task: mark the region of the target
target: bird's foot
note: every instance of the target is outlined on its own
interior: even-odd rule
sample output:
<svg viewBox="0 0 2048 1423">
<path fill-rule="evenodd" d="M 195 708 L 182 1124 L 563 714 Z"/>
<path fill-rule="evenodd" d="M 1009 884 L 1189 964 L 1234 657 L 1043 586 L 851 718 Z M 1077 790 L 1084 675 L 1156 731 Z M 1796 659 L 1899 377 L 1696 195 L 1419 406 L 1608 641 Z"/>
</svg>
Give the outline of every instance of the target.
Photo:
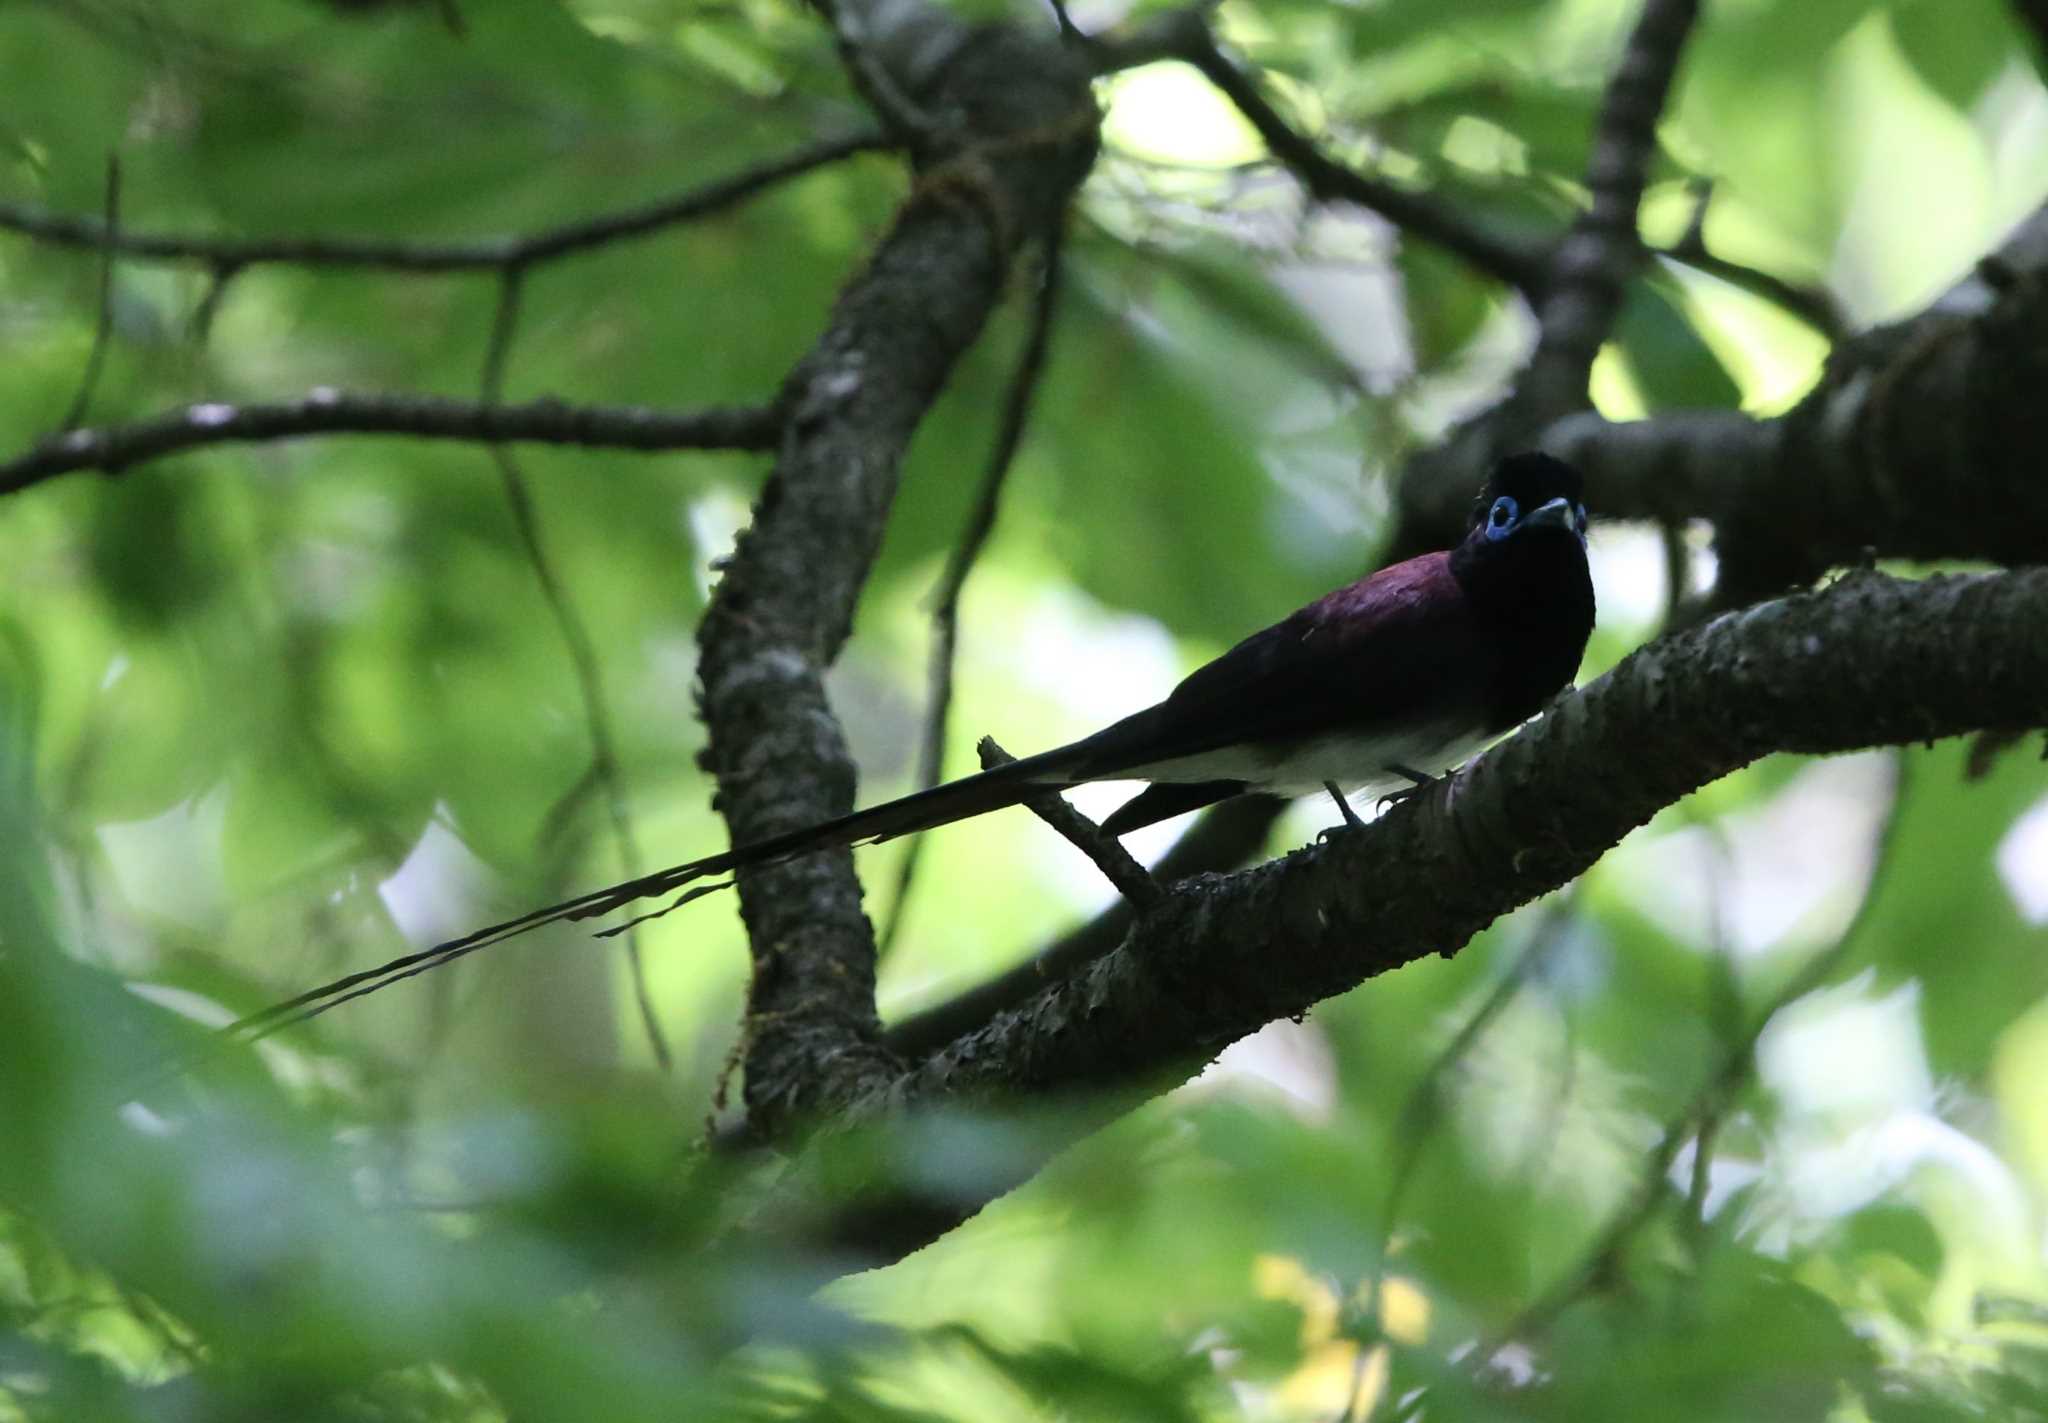
<svg viewBox="0 0 2048 1423">
<path fill-rule="evenodd" d="M 1324 787 L 1335 802 L 1343 818 L 1343 825 L 1329 827 L 1319 833 L 1318 843 L 1326 840 L 1340 831 L 1362 829 L 1365 824 L 1354 810 L 1338 785 L 1333 781 L 1324 782 Z"/>
<path fill-rule="evenodd" d="M 1387 806 L 1401 804 L 1424 792 L 1437 783 L 1442 777 L 1431 776 L 1401 765 L 1388 765 L 1386 769 L 1409 780 L 1412 784 L 1386 793 L 1379 798 L 1376 806 L 1383 811 Z"/>
</svg>

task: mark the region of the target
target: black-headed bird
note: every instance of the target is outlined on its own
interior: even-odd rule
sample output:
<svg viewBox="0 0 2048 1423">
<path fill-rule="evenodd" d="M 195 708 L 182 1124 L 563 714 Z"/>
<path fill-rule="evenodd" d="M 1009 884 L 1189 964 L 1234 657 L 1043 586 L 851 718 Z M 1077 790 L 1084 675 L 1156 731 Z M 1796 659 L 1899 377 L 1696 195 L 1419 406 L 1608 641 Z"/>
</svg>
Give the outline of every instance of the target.
<svg viewBox="0 0 2048 1423">
<path fill-rule="evenodd" d="M 683 891 L 677 904 L 724 883 L 684 890 L 698 881 L 835 847 L 875 843 L 1008 807 L 1033 796 L 1093 781 L 1144 780 L 1153 783 L 1107 818 L 1103 828 L 1116 835 L 1249 791 L 1295 795 L 1327 790 L 1352 822 L 1346 794 L 1402 792 L 1453 766 L 1533 715 L 1573 679 L 1594 624 L 1595 604 L 1586 551 L 1582 479 L 1572 467 L 1548 455 L 1522 452 L 1497 462 L 1473 507 L 1467 534 L 1455 548 L 1405 560 L 1336 590 L 1243 641 L 1185 678 L 1164 700 L 1072 743 L 841 817 L 670 868 L 538 910 L 323 986 L 236 1024 L 228 1032 L 267 1032 L 545 923 L 593 918 L 639 900 Z"/>
</svg>

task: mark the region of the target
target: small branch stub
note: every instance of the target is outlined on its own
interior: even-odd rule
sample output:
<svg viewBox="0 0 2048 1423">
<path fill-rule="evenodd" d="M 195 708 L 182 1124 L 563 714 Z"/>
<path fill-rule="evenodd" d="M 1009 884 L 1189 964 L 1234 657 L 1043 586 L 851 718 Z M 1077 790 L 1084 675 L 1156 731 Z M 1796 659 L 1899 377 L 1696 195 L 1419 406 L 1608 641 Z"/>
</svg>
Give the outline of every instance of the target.
<svg viewBox="0 0 2048 1423">
<path fill-rule="evenodd" d="M 1129 854 L 1117 839 L 1080 814 L 1055 791 L 1026 798 L 1024 805 L 1089 858 L 1110 882 L 1140 912 L 1162 901 L 1165 892 L 1148 871 Z M 983 737 L 977 746 L 983 769 L 992 769 L 1015 759 L 990 737 Z"/>
</svg>

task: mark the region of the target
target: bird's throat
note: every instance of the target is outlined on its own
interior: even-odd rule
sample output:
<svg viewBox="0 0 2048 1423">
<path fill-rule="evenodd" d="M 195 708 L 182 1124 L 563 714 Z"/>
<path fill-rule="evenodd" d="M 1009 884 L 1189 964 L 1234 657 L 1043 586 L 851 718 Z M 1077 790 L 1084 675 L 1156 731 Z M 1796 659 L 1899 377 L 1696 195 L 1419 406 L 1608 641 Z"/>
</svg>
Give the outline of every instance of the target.
<svg viewBox="0 0 2048 1423">
<path fill-rule="evenodd" d="M 1475 547 L 1471 540 L 1452 553 L 1451 568 L 1470 601 L 1484 634 L 1494 643 L 1493 682 L 1488 695 L 1490 732 L 1500 733 L 1526 720 L 1573 680 L 1594 624 L 1594 594 L 1584 545 L 1569 532 L 1540 530 L 1490 546 Z"/>
</svg>

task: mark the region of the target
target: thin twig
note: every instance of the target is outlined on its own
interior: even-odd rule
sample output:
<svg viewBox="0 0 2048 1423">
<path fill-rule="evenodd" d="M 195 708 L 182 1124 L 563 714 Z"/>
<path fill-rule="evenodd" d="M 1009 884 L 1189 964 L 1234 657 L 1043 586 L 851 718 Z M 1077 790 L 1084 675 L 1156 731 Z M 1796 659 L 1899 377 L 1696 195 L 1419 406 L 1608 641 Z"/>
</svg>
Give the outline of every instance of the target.
<svg viewBox="0 0 2048 1423">
<path fill-rule="evenodd" d="M 1737 1043 L 1746 1029 L 1742 980 L 1729 939 L 1727 902 L 1729 882 L 1734 872 L 1734 848 L 1724 822 L 1689 800 L 1680 804 L 1683 817 L 1705 837 L 1712 851 L 1707 882 L 1707 909 L 1709 1018 L 1724 1043 Z M 1696 1120 L 1690 1176 L 1686 1196 L 1686 1219 L 1696 1253 L 1708 1244 L 1707 1216 L 1713 1149 L 1728 1102 L 1725 1097 L 1710 1103 Z"/>
<path fill-rule="evenodd" d="M 1032 308 L 1031 325 L 1008 389 L 997 432 L 974 503 L 957 545 L 950 554 L 936 592 L 927 680 L 929 702 L 920 758 L 919 789 L 937 786 L 942 772 L 953 695 L 958 639 L 958 613 L 964 587 L 994 528 L 1002 488 L 1021 440 L 1046 359 L 1060 279 L 1061 233 L 1056 229 L 1046 235 L 1039 288 Z M 900 929 L 926 836 L 913 836 L 901 860 L 889 917 L 878 941 L 878 954 L 888 954 Z"/>
<path fill-rule="evenodd" d="M 77 429 L 84 421 L 102 370 L 106 353 L 111 341 L 113 321 L 113 291 L 119 229 L 120 167 L 118 154 L 109 153 L 107 165 L 97 301 L 98 306 L 93 339 L 77 391 L 60 427 L 65 433 Z"/>
<path fill-rule="evenodd" d="M 82 216 L 49 212 L 19 203 L 0 203 L 0 227 L 55 245 L 100 250 L 113 238 L 113 246 L 126 258 L 159 262 L 199 262 L 221 270 L 264 264 L 372 268 L 419 273 L 451 273 L 531 265 L 645 235 L 730 208 L 780 183 L 857 154 L 891 146 L 883 134 L 867 131 L 810 144 L 782 157 L 652 202 L 528 233 L 438 243 L 391 239 L 314 236 L 249 238 L 126 231 L 110 234 L 106 222 Z"/>
<path fill-rule="evenodd" d="M 1718 1064 L 1682 1112 L 1670 1122 L 1647 1157 L 1635 1191 L 1599 1233 L 1579 1264 L 1469 1356 L 1475 1368 L 1483 1371 L 1510 1341 L 1536 1333 L 1612 1274 L 1637 1232 L 1652 1218 L 1666 1194 L 1670 1169 L 1684 1143 L 1697 1135 L 1697 1125 L 1717 1118 L 1719 1107 L 1747 1081 L 1758 1040 L 1781 1010 L 1823 986 L 1858 944 L 1871 918 L 1900 838 L 1899 829 L 1907 776 L 1905 760 L 1897 756 L 1890 801 L 1878 822 L 1869 883 L 1848 925 L 1829 947 L 1811 956 L 1728 1046 Z"/>
<path fill-rule="evenodd" d="M 212 265 L 207 286 L 189 320 L 189 333 L 195 344 L 203 346 L 209 338 L 212 327 L 234 279 L 243 269 L 235 263 L 223 261 Z"/>
<path fill-rule="evenodd" d="M 1648 248 L 1653 256 L 1692 267 L 1777 305 L 1833 341 L 1845 334 L 1848 328 L 1847 318 L 1826 288 L 1802 286 L 1775 275 L 1712 254 L 1705 241 L 1705 224 L 1716 186 L 1710 178 L 1697 178 L 1691 183 L 1694 205 L 1686 227 L 1678 240 L 1669 246 Z"/>
<path fill-rule="evenodd" d="M 899 86 L 895 77 L 872 51 L 858 5 L 834 3 L 830 0 L 813 0 L 824 13 L 834 33 L 842 63 L 852 81 L 894 139 L 915 151 L 927 147 L 937 135 L 933 118 Z"/>
<path fill-rule="evenodd" d="M 1694 1136 L 1694 1149 L 1686 1195 L 1686 1219 L 1697 1246 L 1705 1242 L 1715 1141 L 1723 1120 L 1717 1109 L 1709 1108 L 1698 1123 Z"/>
<path fill-rule="evenodd" d="M 1291 170 L 1317 200 L 1350 202 L 1379 214 L 1408 234 L 1446 249 L 1485 273 L 1534 296 L 1545 279 L 1543 256 L 1547 245 L 1521 241 L 1472 220 L 1429 197 L 1363 174 L 1329 157 L 1315 143 L 1294 129 L 1263 94 L 1256 78 L 1221 51 L 1206 24 L 1196 16 L 1184 20 L 1174 32 L 1174 55 L 1198 70 L 1233 103 L 1258 132 L 1275 158 Z"/>
<path fill-rule="evenodd" d="M 1606 91 L 1594 134 L 1585 178 L 1592 202 L 1555 249 L 1538 313 L 1538 346 L 1516 390 L 1516 401 L 1522 409 L 1547 419 L 1585 406 L 1590 365 L 1619 315 L 1625 286 L 1643 258 L 1637 217 L 1646 175 L 1657 148 L 1656 128 L 1677 70 L 1679 56 L 1697 18 L 1700 0 L 1646 0 Z"/>
<path fill-rule="evenodd" d="M 1762 270 L 1718 256 L 1709 250 L 1700 238 L 1692 234 L 1671 246 L 1649 248 L 1651 255 L 1688 266 L 1777 306 L 1832 341 L 1848 333 L 1849 321 L 1836 300 L 1825 288 L 1801 284 Z"/>
<path fill-rule="evenodd" d="M 490 445 L 517 533 L 570 657 L 592 749 L 592 773 L 599 785 L 624 876 L 639 878 L 644 864 L 619 778 L 619 766 L 595 648 L 546 553 L 530 488 L 509 451 L 500 444 Z M 651 996 L 637 927 L 627 926 L 623 934 L 635 1005 L 655 1059 L 663 1072 L 672 1068 L 673 1058 Z"/>
<path fill-rule="evenodd" d="M 644 866 L 620 781 L 616 747 L 595 644 L 572 603 L 544 543 L 533 495 L 516 461 L 503 444 L 493 441 L 487 447 L 497 468 L 515 531 L 571 661 L 592 749 L 592 777 L 601 791 L 625 878 L 639 878 Z M 486 407 L 497 404 L 518 319 L 524 268 L 516 265 L 505 268 L 483 366 L 480 395 Z M 649 991 L 638 930 L 629 926 L 623 934 L 635 1004 L 655 1060 L 662 1071 L 671 1070 L 673 1059 Z"/>
<path fill-rule="evenodd" d="M 1023 800 L 1025 806 L 1090 859 L 1123 897 L 1141 912 L 1163 900 L 1166 891 L 1152 875 L 1126 851 L 1119 841 L 1074 809 L 1061 795 L 1050 792 Z M 983 769 L 992 769 L 1015 759 L 990 737 L 981 738 L 978 748 Z"/>
<path fill-rule="evenodd" d="M 1658 622 L 1658 635 L 1678 629 L 1690 590 L 1692 563 L 1684 526 L 1676 519 L 1664 519 L 1657 523 L 1664 579 L 1663 610 Z"/>
<path fill-rule="evenodd" d="M 519 263 L 506 266 L 499 275 L 498 291 L 481 371 L 479 397 L 483 407 L 494 408 L 502 403 L 504 375 L 520 313 L 524 283 L 525 267 Z"/>
<path fill-rule="evenodd" d="M 1216 0 L 1206 0 L 1193 6 L 1146 13 L 1082 37 L 1091 69 L 1097 76 L 1107 76 L 1155 63 L 1183 60 L 1186 48 L 1188 27 L 1206 23 L 1204 16 L 1216 9 Z"/>
<path fill-rule="evenodd" d="M 1088 37 L 1078 26 L 1073 19 L 1066 0 L 1046 0 L 1053 13 L 1059 33 L 1063 41 L 1070 43 L 1085 43 Z"/>
<path fill-rule="evenodd" d="M 261 442 L 324 434 L 385 435 L 468 441 L 508 441 L 657 452 L 689 449 L 762 450 L 773 448 L 781 433 L 782 413 L 773 407 L 714 407 L 696 411 L 572 404 L 548 397 L 516 405 L 494 406 L 433 396 L 346 393 L 323 386 L 294 401 L 242 405 L 204 401 L 125 424 L 74 430 L 45 439 L 21 456 L 0 464 L 0 494 L 12 493 L 57 475 L 89 469 L 115 474 L 134 464 L 195 448 L 230 443 Z"/>
</svg>

